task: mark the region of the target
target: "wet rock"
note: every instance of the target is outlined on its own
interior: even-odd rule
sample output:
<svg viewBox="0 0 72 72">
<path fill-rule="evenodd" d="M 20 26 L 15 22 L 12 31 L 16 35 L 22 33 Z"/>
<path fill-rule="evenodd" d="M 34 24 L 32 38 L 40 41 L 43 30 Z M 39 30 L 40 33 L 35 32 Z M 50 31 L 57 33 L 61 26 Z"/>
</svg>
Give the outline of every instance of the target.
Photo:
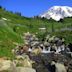
<svg viewBox="0 0 72 72">
<path fill-rule="evenodd" d="M 49 72 L 47 68 L 43 65 L 42 66 L 41 64 L 37 66 L 36 69 L 37 72 Z"/>
<path fill-rule="evenodd" d="M 68 72 L 72 72 L 72 59 L 69 63 L 68 68 Z"/>
</svg>

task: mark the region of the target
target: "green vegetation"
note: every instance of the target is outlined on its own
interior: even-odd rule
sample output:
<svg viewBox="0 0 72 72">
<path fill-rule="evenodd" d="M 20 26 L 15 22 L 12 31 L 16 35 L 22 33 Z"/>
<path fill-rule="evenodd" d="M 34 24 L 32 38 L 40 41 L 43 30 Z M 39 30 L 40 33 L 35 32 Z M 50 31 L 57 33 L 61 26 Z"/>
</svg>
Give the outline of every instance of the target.
<svg viewBox="0 0 72 72">
<path fill-rule="evenodd" d="M 46 29 L 46 34 L 49 33 L 53 35 L 61 36 L 65 38 L 66 39 L 66 43 L 72 43 L 72 31 L 68 31 L 64 30 L 66 31 L 61 31 L 62 28 L 72 28 L 72 18 L 66 18 L 63 20 L 59 20 L 61 21 L 57 22 L 53 20 L 52 19 L 48 20 L 44 18 L 35 17 L 33 18 L 29 18 L 21 16 L 21 14 L 16 12 L 15 14 L 11 12 L 6 11 L 6 10 L 1 7 L 0 8 L 0 56 L 7 56 L 12 58 L 13 56 L 11 52 L 11 49 L 15 47 L 16 46 L 12 43 L 15 42 L 21 44 L 23 43 L 23 41 L 22 37 L 23 33 L 28 32 L 28 31 L 32 33 L 34 33 L 38 32 L 40 38 L 42 36 L 41 33 L 43 34 L 44 33 L 40 31 L 39 28 L 45 27 Z M 5 18 L 8 20 L 3 20 L 3 18 Z"/>
</svg>

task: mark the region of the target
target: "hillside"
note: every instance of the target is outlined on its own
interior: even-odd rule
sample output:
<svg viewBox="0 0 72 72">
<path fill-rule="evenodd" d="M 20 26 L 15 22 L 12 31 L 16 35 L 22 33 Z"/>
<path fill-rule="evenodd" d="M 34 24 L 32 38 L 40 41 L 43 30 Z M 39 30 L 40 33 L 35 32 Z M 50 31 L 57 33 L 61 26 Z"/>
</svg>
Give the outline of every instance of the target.
<svg viewBox="0 0 72 72">
<path fill-rule="evenodd" d="M 13 55 L 11 53 L 11 49 L 15 47 L 14 41 L 16 43 L 22 44 L 23 42 L 23 41 L 22 37 L 23 33 L 28 32 L 34 33 L 38 32 L 39 36 L 41 34 L 41 30 L 40 32 L 39 28 L 46 28 L 46 33 L 50 33 L 50 34 L 64 37 L 66 39 L 66 43 L 72 43 L 72 29 L 71 31 L 72 27 L 72 18 L 66 18 L 63 20 L 61 20 L 57 22 L 53 20 L 52 19 L 48 20 L 44 18 L 35 17 L 33 18 L 29 18 L 15 14 L 11 12 L 9 12 L 1 8 L 0 11 L 0 56 L 7 56 L 12 57 Z"/>
</svg>

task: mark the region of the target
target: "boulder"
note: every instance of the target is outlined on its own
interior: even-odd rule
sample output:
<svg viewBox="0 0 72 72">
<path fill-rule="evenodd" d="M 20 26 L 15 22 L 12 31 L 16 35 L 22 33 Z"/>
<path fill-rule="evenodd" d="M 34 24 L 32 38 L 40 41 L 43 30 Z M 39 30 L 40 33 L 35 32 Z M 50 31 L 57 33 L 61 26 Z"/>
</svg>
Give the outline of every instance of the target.
<svg viewBox="0 0 72 72">
<path fill-rule="evenodd" d="M 32 68 L 21 67 L 17 67 L 16 70 L 16 72 L 36 72 L 36 70 Z"/>
<path fill-rule="evenodd" d="M 55 65 L 56 69 L 56 72 L 67 72 L 66 69 L 64 65 L 60 63 L 56 63 Z"/>
<path fill-rule="evenodd" d="M 5 71 L 14 72 L 16 68 L 15 64 L 11 61 L 9 60 L 0 60 L 0 72 Z"/>
<path fill-rule="evenodd" d="M 32 62 L 29 57 L 30 56 L 23 54 L 25 55 L 20 56 L 22 55 L 19 55 L 15 58 L 17 59 L 16 62 L 17 66 L 20 66 L 32 68 Z"/>
<path fill-rule="evenodd" d="M 33 49 L 32 53 L 34 53 L 36 55 L 40 54 L 42 51 L 42 49 L 40 48 L 35 48 L 37 49 Z"/>
<path fill-rule="evenodd" d="M 32 64 L 31 61 L 32 60 L 24 59 L 23 63 L 23 67 L 25 67 L 32 68 Z"/>
</svg>

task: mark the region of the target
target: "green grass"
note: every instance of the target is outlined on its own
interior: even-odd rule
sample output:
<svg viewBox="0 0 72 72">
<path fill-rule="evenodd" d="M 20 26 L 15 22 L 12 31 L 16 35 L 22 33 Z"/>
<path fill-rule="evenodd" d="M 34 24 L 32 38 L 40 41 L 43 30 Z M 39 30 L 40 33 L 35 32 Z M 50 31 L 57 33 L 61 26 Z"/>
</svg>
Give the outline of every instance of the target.
<svg viewBox="0 0 72 72">
<path fill-rule="evenodd" d="M 72 43 L 72 31 L 65 31 L 61 32 L 55 32 L 51 34 L 59 37 L 63 37 L 65 40 L 66 44 Z"/>
</svg>

